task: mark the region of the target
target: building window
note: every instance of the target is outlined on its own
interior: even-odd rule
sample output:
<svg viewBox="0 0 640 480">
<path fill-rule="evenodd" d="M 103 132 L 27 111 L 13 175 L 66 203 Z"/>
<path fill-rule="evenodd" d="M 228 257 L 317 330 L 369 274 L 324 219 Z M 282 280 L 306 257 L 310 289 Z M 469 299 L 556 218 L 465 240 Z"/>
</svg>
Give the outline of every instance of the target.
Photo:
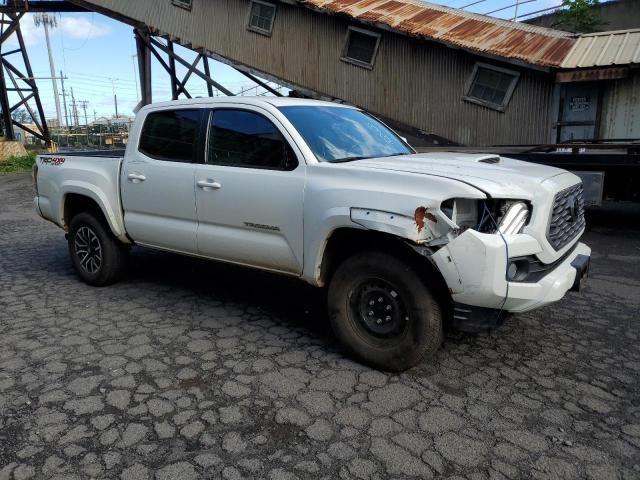
<svg viewBox="0 0 640 480">
<path fill-rule="evenodd" d="M 464 99 L 468 101 L 501 111 L 505 109 L 508 104 L 519 78 L 519 73 L 514 71 L 482 63 L 477 63 L 469 80 L 466 87 Z"/>
<path fill-rule="evenodd" d="M 368 68 L 373 68 L 381 35 L 377 33 L 354 27 L 349 27 L 347 33 L 341 59 L 344 61 Z"/>
<path fill-rule="evenodd" d="M 266 35 L 270 35 L 272 31 L 276 10 L 276 5 L 271 3 L 266 2 L 259 0 L 251 0 L 247 28 L 252 31 Z"/>
<path fill-rule="evenodd" d="M 192 0 L 172 0 L 173 5 L 175 5 L 186 9 L 191 10 L 192 4 Z"/>
</svg>

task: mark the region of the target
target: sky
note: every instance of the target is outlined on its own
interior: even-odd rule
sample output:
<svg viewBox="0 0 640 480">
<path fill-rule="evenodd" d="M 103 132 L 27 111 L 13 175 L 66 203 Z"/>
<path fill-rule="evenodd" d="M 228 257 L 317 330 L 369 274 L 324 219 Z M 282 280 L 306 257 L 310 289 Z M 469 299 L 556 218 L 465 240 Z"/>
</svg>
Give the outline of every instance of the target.
<svg viewBox="0 0 640 480">
<path fill-rule="evenodd" d="M 132 27 L 96 13 L 56 13 L 57 25 L 50 33 L 56 76 L 63 75 L 68 109 L 71 109 L 71 88 L 77 102 L 86 101 L 86 117 L 89 122 L 99 116 L 112 116 L 115 112 L 114 91 L 118 100 L 119 115 L 132 115 L 139 98 L 139 89 L 134 65 L 136 51 Z M 56 111 L 44 31 L 42 27 L 35 27 L 33 14 L 27 14 L 21 22 L 21 26 L 47 118 L 56 118 Z M 513 19 L 516 0 L 433 0 L 431 2 L 483 14 L 496 10 L 509 7 L 492 15 L 497 17 Z M 247 90 L 246 94 L 255 94 L 254 84 L 224 64 L 211 61 L 212 76 L 220 83 L 235 93 Z M 152 67 L 153 75 L 153 101 L 171 100 L 170 80 L 158 62 L 154 58 Z M 562 0 L 520 0 L 519 15 L 560 5 Z M 193 97 L 207 95 L 205 82 L 193 76 L 187 87 Z M 193 53 L 178 46 L 177 51 L 189 59 L 195 58 Z M 79 108 L 80 123 L 84 125 L 85 111 Z M 58 79 L 58 91 L 62 96 L 62 84 Z M 64 105 L 61 97 L 62 116 L 64 120 Z M 14 35 L 9 42 L 17 43 Z M 257 93 L 265 92 L 258 88 Z"/>
</svg>

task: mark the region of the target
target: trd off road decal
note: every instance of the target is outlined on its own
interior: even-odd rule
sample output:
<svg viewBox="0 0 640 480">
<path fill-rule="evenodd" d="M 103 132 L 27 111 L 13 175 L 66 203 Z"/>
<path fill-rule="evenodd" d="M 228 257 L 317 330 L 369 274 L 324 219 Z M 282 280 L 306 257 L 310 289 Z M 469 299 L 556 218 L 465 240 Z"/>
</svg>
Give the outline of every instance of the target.
<svg viewBox="0 0 640 480">
<path fill-rule="evenodd" d="M 62 165 L 67 160 L 63 157 L 45 157 L 40 159 L 42 164 L 46 164 L 56 166 Z"/>
</svg>

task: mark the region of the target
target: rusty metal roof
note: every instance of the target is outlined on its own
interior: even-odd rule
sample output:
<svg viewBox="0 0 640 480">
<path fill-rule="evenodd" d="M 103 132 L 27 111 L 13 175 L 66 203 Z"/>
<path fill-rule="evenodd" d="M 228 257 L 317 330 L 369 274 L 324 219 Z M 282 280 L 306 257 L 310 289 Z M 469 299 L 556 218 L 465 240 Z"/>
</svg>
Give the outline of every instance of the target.
<svg viewBox="0 0 640 480">
<path fill-rule="evenodd" d="M 514 60 L 518 60 L 534 65 L 546 67 L 559 67 L 575 42 L 572 33 L 494 18 L 432 4 L 408 0 L 298 0 L 302 4 L 313 9 L 332 14 L 342 14 L 359 21 L 408 35 L 449 44 L 481 54 Z"/>
<path fill-rule="evenodd" d="M 579 68 L 600 67 L 620 65 L 640 64 L 640 29 L 604 32 L 581 35 L 578 39 L 561 65 L 562 68 Z"/>
</svg>

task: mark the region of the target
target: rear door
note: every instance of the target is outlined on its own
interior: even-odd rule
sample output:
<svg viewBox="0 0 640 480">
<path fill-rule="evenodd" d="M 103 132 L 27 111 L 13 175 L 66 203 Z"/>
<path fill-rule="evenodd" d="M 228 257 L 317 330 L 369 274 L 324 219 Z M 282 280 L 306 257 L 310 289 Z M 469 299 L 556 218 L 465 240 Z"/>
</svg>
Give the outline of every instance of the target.
<svg viewBox="0 0 640 480">
<path fill-rule="evenodd" d="M 302 271 L 303 205 L 303 192 L 305 180 L 305 164 L 287 132 L 268 111 L 249 106 L 217 108 L 210 112 L 205 163 L 196 167 L 196 199 L 199 222 L 198 233 L 198 246 L 200 254 L 221 260 L 285 272 L 298 274 Z"/>
<path fill-rule="evenodd" d="M 135 243 L 187 253 L 197 253 L 197 220 L 194 185 L 195 163 L 202 154 L 200 137 L 202 109 L 193 108 L 153 111 L 148 114 L 140 131 L 138 147 L 128 149 L 122 172 L 121 183 L 125 228 Z"/>
</svg>

